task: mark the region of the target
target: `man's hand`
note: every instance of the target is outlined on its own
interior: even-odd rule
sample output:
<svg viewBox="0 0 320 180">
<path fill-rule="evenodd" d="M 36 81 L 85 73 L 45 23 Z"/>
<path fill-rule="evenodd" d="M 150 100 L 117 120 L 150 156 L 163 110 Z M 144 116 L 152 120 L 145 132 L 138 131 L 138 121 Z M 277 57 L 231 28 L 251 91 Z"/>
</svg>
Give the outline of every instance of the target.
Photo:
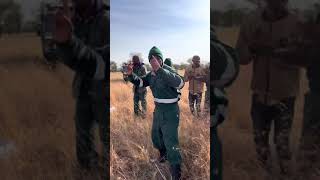
<svg viewBox="0 0 320 180">
<path fill-rule="evenodd" d="M 159 62 L 158 61 L 155 56 L 152 56 L 152 59 L 150 61 L 151 66 L 154 72 L 157 72 L 160 67 L 161 67 Z"/>
<path fill-rule="evenodd" d="M 131 64 L 130 63 L 127 67 L 127 75 L 132 75 L 133 71 L 133 65 Z"/>
<path fill-rule="evenodd" d="M 61 10 L 57 12 L 55 16 L 55 31 L 54 29 L 53 35 L 54 41 L 56 41 L 58 43 L 65 43 L 69 41 L 71 39 L 72 35 L 72 23 L 69 15 L 64 12 L 66 11 L 61 11 Z"/>
</svg>

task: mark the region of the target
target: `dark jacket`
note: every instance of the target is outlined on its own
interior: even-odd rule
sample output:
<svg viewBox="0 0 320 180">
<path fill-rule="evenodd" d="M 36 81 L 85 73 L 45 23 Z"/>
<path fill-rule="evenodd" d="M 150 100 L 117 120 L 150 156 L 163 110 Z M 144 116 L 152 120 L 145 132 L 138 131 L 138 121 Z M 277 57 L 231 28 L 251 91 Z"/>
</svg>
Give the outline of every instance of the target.
<svg viewBox="0 0 320 180">
<path fill-rule="evenodd" d="M 65 64 L 75 71 L 75 77 L 73 83 L 73 91 L 74 97 L 86 96 L 90 94 L 98 94 L 105 93 L 106 85 L 106 81 L 108 77 L 108 70 L 107 65 L 109 61 L 110 52 L 109 47 L 110 36 L 109 13 L 106 6 L 102 6 L 96 13 L 89 18 L 83 20 L 77 13 L 73 19 L 74 30 L 72 38 L 68 43 L 58 44 L 59 51 L 62 59 Z"/>
</svg>

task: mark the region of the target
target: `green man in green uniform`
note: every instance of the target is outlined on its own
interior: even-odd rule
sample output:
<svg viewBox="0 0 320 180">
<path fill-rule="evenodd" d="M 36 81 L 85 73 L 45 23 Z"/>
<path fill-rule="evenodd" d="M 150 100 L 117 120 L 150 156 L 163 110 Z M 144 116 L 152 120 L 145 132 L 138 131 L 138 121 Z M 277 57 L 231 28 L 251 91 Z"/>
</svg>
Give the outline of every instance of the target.
<svg viewBox="0 0 320 180">
<path fill-rule="evenodd" d="M 178 138 L 178 129 L 180 116 L 180 112 L 178 102 L 181 96 L 180 89 L 184 87 L 184 82 L 181 76 L 171 68 L 163 63 L 163 56 L 161 52 L 157 47 L 154 47 L 150 50 L 148 58 L 152 68 L 152 71 L 148 73 L 144 76 L 140 77 L 133 73 L 132 65 L 128 67 L 128 79 L 135 85 L 141 87 L 145 87 L 149 86 L 154 97 L 155 107 L 153 114 L 152 139 L 154 147 L 159 150 L 160 153 L 159 162 L 165 162 L 165 159 L 169 161 L 171 166 L 170 171 L 171 171 L 172 179 L 176 180 L 180 179 L 181 173 L 181 157 Z"/>
</svg>

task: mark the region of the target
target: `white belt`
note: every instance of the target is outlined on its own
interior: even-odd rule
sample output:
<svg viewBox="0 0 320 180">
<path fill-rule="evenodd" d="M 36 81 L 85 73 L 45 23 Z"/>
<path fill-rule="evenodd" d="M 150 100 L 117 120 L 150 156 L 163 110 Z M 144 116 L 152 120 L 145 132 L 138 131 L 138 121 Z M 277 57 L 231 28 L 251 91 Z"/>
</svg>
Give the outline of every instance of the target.
<svg viewBox="0 0 320 180">
<path fill-rule="evenodd" d="M 180 95 L 179 97 L 171 99 L 162 99 L 154 98 L 154 101 L 158 103 L 162 103 L 167 104 L 174 103 L 179 101 Z"/>
</svg>

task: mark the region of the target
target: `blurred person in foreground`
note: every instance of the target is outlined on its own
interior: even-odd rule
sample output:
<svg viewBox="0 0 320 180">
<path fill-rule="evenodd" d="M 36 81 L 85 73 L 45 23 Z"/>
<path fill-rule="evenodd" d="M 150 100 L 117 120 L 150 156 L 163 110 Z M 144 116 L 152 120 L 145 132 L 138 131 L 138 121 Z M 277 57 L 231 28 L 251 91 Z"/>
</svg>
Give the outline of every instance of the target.
<svg viewBox="0 0 320 180">
<path fill-rule="evenodd" d="M 300 36 L 294 41 L 288 43 L 285 47 L 279 48 L 273 50 L 273 56 L 281 58 L 283 62 L 305 68 L 307 77 L 309 84 L 309 91 L 305 94 L 304 109 L 302 131 L 297 161 L 298 170 L 297 171 L 296 179 L 307 180 L 315 180 L 320 178 L 320 107 L 320 36 L 320 21 L 315 21 L 317 22 L 305 23 L 300 25 L 301 32 Z"/>
<path fill-rule="evenodd" d="M 212 24 L 211 26 L 211 34 L 210 49 L 212 56 L 210 63 L 212 68 L 210 71 L 210 136 L 210 158 L 211 156 L 210 165 L 210 179 L 215 180 L 222 180 L 223 176 L 223 163 L 222 156 L 223 158 L 222 146 L 221 142 L 218 136 L 218 127 L 226 118 L 226 113 L 229 101 L 226 93 L 225 88 L 229 87 L 236 79 L 239 73 L 239 62 L 238 57 L 234 49 L 231 47 L 218 40 Z"/>
<path fill-rule="evenodd" d="M 241 26 L 240 32 L 237 44 L 237 48 L 240 59 L 240 64 L 247 65 L 252 62 L 253 64 L 253 72 L 251 86 L 253 93 L 251 107 L 251 116 L 253 124 L 254 134 L 254 140 L 256 147 L 256 151 L 258 159 L 266 173 L 267 178 L 273 175 L 273 166 L 269 141 L 269 137 L 272 123 L 274 123 L 274 140 L 281 177 L 287 178 L 290 177 L 291 171 L 290 163 L 292 158 L 292 154 L 290 150 L 289 139 L 293 122 L 294 110 L 296 98 L 299 92 L 300 72 L 300 68 L 292 65 L 287 64 L 272 56 L 271 49 L 282 47 L 288 42 L 299 35 L 299 18 L 288 10 L 288 0 L 264 0 L 265 6 L 262 11 L 252 14 Z"/>
<path fill-rule="evenodd" d="M 56 17 L 56 23 L 54 35 L 54 39 L 57 44 L 61 61 L 75 72 L 75 77 L 73 83 L 73 94 L 76 100 L 76 113 L 75 117 L 76 135 L 76 152 L 79 168 L 88 172 L 101 170 L 103 179 L 109 178 L 109 144 L 108 121 L 109 113 L 108 109 L 109 97 L 109 89 L 107 85 L 109 74 L 107 67 L 109 60 L 109 21 L 109 7 L 101 0 L 72 0 L 75 11 L 73 18 L 68 7 L 68 1 L 64 0 L 64 9 L 57 12 Z M 102 143 L 102 162 L 100 166 L 97 150 L 94 146 L 94 123 L 98 123 L 100 139 Z"/>
</svg>

